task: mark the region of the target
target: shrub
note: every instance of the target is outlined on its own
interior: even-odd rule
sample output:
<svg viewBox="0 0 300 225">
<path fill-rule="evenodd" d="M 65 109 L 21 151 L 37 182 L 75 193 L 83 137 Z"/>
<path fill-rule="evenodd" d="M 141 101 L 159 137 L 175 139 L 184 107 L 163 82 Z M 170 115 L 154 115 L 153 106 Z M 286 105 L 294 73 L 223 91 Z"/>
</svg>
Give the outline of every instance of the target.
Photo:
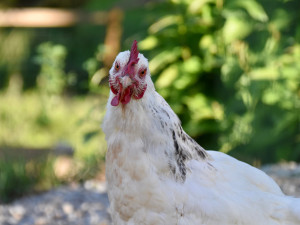
<svg viewBox="0 0 300 225">
<path fill-rule="evenodd" d="M 189 0 L 174 0 L 162 3 L 154 7 L 156 11 L 154 21 L 148 30 L 149 35 L 140 44 L 141 50 L 147 51 L 150 62 L 150 68 L 158 90 L 167 100 L 182 120 L 184 128 L 206 148 L 218 149 L 239 156 L 243 155 L 245 160 L 252 162 L 256 159 L 260 159 L 264 162 L 271 162 L 281 160 L 300 160 L 299 122 L 300 100 L 300 76 L 299 72 L 300 58 L 299 14 L 295 11 L 300 5 L 299 1 L 276 1 L 266 0 L 258 2 L 254 0 L 233 0 L 227 1 L 211 0 L 207 1 Z"/>
</svg>

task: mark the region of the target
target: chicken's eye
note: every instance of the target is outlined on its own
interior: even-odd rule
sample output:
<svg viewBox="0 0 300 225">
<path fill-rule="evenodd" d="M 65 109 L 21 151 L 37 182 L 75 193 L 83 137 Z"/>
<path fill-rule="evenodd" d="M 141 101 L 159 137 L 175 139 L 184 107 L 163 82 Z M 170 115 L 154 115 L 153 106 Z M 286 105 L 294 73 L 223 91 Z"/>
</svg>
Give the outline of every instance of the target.
<svg viewBox="0 0 300 225">
<path fill-rule="evenodd" d="M 117 63 L 115 63 L 114 69 L 117 71 L 119 71 L 120 67 L 121 66 Z"/>
<path fill-rule="evenodd" d="M 146 75 L 147 69 L 144 69 L 140 71 L 139 74 L 140 77 L 144 77 Z"/>
</svg>

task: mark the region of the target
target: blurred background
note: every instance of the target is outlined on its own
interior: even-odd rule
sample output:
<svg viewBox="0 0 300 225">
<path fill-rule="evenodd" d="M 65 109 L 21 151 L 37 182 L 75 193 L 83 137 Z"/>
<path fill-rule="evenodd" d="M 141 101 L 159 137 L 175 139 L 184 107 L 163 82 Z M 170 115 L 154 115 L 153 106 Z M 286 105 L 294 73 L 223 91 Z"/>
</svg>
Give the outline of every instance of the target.
<svg viewBox="0 0 300 225">
<path fill-rule="evenodd" d="M 158 92 L 166 99 L 182 121 L 184 129 L 206 149 L 220 150 L 256 166 L 285 161 L 300 161 L 300 1 L 294 0 L 145 0 L 64 0 L 1 0 L 0 5 L 0 202 L 6 202 L 25 194 L 46 190 L 64 183 L 79 182 L 92 178 L 103 179 L 106 144 L 100 126 L 109 92 L 107 80 L 108 71 L 117 53 L 130 48 L 133 40 L 139 41 L 139 49 L 149 60 L 152 77 Z"/>
</svg>

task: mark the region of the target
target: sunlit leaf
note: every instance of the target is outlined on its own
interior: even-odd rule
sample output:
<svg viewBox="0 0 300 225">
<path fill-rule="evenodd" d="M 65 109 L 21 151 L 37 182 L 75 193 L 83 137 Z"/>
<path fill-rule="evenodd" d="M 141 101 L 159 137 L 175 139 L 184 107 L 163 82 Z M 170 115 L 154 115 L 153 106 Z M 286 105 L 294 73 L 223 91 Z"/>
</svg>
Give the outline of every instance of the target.
<svg viewBox="0 0 300 225">
<path fill-rule="evenodd" d="M 250 109 L 254 102 L 254 99 L 249 90 L 245 88 L 240 89 L 237 93 L 237 96 L 241 97 L 242 100 L 245 106 L 249 109 Z"/>
<path fill-rule="evenodd" d="M 181 20 L 181 16 L 177 15 L 168 15 L 159 20 L 155 23 L 150 26 L 149 28 L 149 32 L 153 34 L 154 34 L 167 27 L 175 24 L 175 25 Z"/>
<path fill-rule="evenodd" d="M 192 82 L 193 78 L 191 74 L 185 74 L 183 75 L 178 79 L 174 82 L 174 87 L 179 90 L 183 90 L 189 86 Z"/>
<path fill-rule="evenodd" d="M 298 68 L 295 68 L 295 66 L 285 66 L 281 69 L 281 73 L 282 77 L 283 77 L 288 80 L 292 82 L 293 84 L 297 84 L 297 81 L 300 82 L 300 72 Z"/>
<path fill-rule="evenodd" d="M 149 36 L 145 39 L 140 42 L 139 43 L 139 49 L 142 50 L 150 50 L 156 47 L 159 42 L 158 38 L 152 35 L 150 36 Z"/>
<path fill-rule="evenodd" d="M 272 105 L 276 103 L 280 100 L 280 95 L 273 89 L 275 88 L 270 88 L 266 90 L 265 90 L 264 94 L 262 98 L 262 101 L 266 104 Z"/>
<path fill-rule="evenodd" d="M 231 17 L 226 20 L 223 30 L 224 40 L 225 38 L 225 43 L 229 43 L 235 40 L 242 39 L 246 37 L 252 30 L 252 26 L 250 22 L 240 18 L 236 17 Z"/>
<path fill-rule="evenodd" d="M 266 22 L 268 19 L 268 17 L 264 9 L 261 4 L 254 0 L 237 0 L 239 1 L 235 1 L 235 3 L 236 5 L 241 7 L 245 9 L 249 14 L 252 18 L 258 20 L 262 22 Z"/>
<path fill-rule="evenodd" d="M 194 13 L 199 13 L 197 12 L 201 11 L 202 7 L 206 4 L 210 2 L 215 2 L 212 0 L 193 0 L 189 6 L 188 9 L 189 12 L 193 14 Z"/>
<path fill-rule="evenodd" d="M 214 114 L 212 109 L 211 106 L 210 102 L 205 95 L 199 93 L 194 96 L 188 97 L 185 98 L 185 101 L 188 107 L 192 114 L 191 115 L 192 119 L 196 120 L 200 120 L 206 118 L 214 118 Z"/>
<path fill-rule="evenodd" d="M 181 48 L 179 47 L 175 47 L 172 49 L 163 51 L 157 55 L 151 60 L 149 64 L 150 70 L 153 73 L 157 73 L 158 70 L 163 68 L 164 67 L 168 64 L 173 62 L 180 57 L 181 53 Z"/>
<path fill-rule="evenodd" d="M 205 34 L 207 35 L 205 35 L 200 39 L 199 43 L 199 47 L 203 49 L 207 49 L 211 47 L 211 46 L 215 44 L 214 43 L 213 36 L 211 35 Z"/>
<path fill-rule="evenodd" d="M 164 88 L 170 86 L 171 83 L 175 80 L 178 75 L 178 69 L 177 65 L 171 65 L 161 73 L 157 81 L 156 82 L 156 86 L 159 88 Z"/>
<path fill-rule="evenodd" d="M 241 69 L 237 59 L 233 57 L 228 57 L 225 63 L 222 65 L 221 70 L 221 78 L 223 82 L 227 85 L 234 85 L 236 81 L 237 82 L 239 78 L 242 74 L 243 73 L 242 69 Z"/>
<path fill-rule="evenodd" d="M 259 68 L 255 69 L 249 73 L 249 77 L 254 80 L 274 80 L 278 78 L 279 77 L 279 73 L 278 69 L 277 69 L 273 67 L 265 67 L 263 68 Z"/>
<path fill-rule="evenodd" d="M 183 68 L 185 72 L 190 73 L 196 73 L 200 72 L 202 66 L 200 57 L 194 56 L 190 58 L 183 63 Z"/>
</svg>

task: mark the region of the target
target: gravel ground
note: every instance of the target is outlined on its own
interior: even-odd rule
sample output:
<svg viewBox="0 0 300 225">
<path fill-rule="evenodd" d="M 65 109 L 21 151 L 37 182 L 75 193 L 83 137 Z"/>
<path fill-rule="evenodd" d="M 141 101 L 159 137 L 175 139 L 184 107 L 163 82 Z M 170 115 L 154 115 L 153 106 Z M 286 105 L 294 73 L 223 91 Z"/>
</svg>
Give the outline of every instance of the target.
<svg viewBox="0 0 300 225">
<path fill-rule="evenodd" d="M 110 220 L 107 210 L 109 203 L 107 195 L 105 191 L 106 190 L 105 183 L 94 181 L 88 181 L 81 185 L 73 185 L 65 186 L 37 195 L 22 198 L 8 205 L 0 205 L 0 225 L 108 225 Z"/>
<path fill-rule="evenodd" d="M 110 219 L 107 210 L 109 203 L 106 193 L 105 183 L 96 181 L 88 181 L 81 185 L 73 185 L 65 186 L 37 195 L 22 198 L 8 205 L 0 205 L 0 224 L 3 225 L 110 225 Z M 262 167 L 263 170 L 275 179 L 285 193 L 289 195 L 300 197 L 300 164 L 288 163 L 289 164 L 271 165 Z"/>
</svg>

